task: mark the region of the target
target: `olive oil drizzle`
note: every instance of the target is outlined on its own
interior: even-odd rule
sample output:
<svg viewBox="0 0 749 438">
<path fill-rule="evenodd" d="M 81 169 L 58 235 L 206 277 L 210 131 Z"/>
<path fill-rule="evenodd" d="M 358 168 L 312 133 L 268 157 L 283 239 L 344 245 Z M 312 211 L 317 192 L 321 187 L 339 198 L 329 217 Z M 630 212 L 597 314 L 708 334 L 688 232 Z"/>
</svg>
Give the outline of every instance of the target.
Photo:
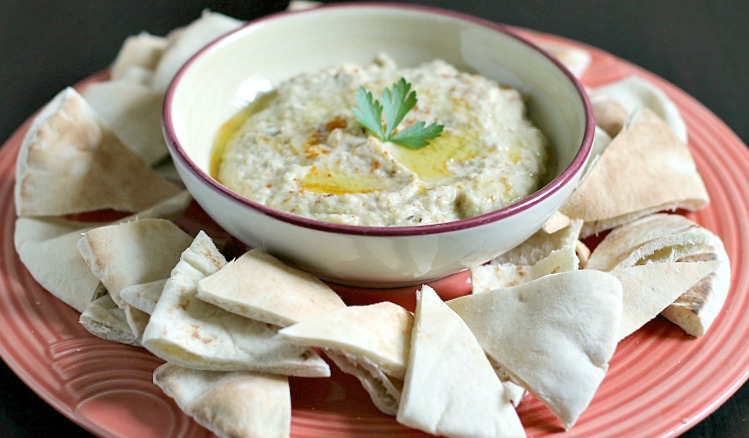
<svg viewBox="0 0 749 438">
<path fill-rule="evenodd" d="M 268 107 L 277 94 L 274 90 L 260 95 L 254 100 L 221 125 L 217 133 L 211 153 L 209 168 L 209 173 L 214 179 L 219 180 L 219 176 L 220 168 L 225 156 L 226 151 L 228 146 L 248 119 L 259 112 Z"/>
</svg>

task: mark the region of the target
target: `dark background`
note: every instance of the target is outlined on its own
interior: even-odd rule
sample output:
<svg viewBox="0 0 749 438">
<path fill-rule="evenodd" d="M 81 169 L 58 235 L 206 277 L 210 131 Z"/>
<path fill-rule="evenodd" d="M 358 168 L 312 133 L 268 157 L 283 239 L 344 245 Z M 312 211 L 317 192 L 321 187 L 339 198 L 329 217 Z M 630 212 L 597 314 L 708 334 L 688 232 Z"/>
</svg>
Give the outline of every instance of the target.
<svg viewBox="0 0 749 438">
<path fill-rule="evenodd" d="M 559 35 L 595 46 L 640 66 L 666 79 L 693 96 L 718 116 L 747 144 L 749 138 L 749 125 L 746 121 L 749 98 L 749 4 L 746 0 L 570 1 L 539 1 L 502 0 L 492 1 L 423 0 L 418 3 L 449 8 L 495 21 Z M 162 35 L 197 18 L 204 7 L 242 19 L 251 19 L 272 11 L 284 9 L 287 1 L 108 0 L 82 1 L 0 0 L 0 143 L 4 143 L 19 125 L 63 88 L 107 67 L 114 58 L 125 38 L 141 31 Z M 0 437 L 85 436 L 84 431 L 50 407 L 30 390 L 0 361 Z M 713 414 L 684 435 L 688 437 L 749 437 L 749 386 L 745 386 Z"/>
</svg>

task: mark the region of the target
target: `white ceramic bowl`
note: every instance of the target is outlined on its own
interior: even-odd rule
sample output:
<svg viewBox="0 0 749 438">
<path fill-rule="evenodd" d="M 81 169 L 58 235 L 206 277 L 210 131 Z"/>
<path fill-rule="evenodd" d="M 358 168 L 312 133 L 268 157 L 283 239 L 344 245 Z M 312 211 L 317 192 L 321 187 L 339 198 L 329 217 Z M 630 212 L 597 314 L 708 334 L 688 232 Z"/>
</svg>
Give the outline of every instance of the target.
<svg viewBox="0 0 749 438">
<path fill-rule="evenodd" d="M 566 69 L 538 48 L 509 32 L 505 27 L 473 17 L 427 7 L 357 3 L 331 6 L 303 12 L 283 13 L 255 21 L 209 45 L 187 63 L 172 82 L 165 99 L 164 132 L 178 172 L 194 198 L 218 224 L 246 244 L 266 250 L 292 264 L 333 282 L 368 287 L 394 287 L 430 281 L 487 261 L 521 242 L 540 228 L 568 197 L 577 183 L 590 152 L 594 126 L 590 105 L 580 84 Z M 259 94 L 294 75 L 345 61 L 367 63 L 384 50 L 401 66 L 414 66 L 440 57 L 462 70 L 477 72 L 500 83 L 517 88 L 529 98 L 529 115 L 548 137 L 558 160 L 557 176 L 539 191 L 509 207 L 481 216 L 443 224 L 408 227 L 366 227 L 324 223 L 268 208 L 234 193 L 208 175 L 211 152 L 217 128 Z"/>
</svg>

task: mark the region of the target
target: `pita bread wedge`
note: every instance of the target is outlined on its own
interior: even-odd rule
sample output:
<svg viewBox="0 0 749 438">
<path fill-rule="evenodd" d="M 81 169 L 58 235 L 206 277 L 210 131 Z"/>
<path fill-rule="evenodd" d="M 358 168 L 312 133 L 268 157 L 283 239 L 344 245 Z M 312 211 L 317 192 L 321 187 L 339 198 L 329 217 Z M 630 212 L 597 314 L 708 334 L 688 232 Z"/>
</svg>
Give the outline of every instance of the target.
<svg viewBox="0 0 749 438">
<path fill-rule="evenodd" d="M 226 260 L 206 234 L 200 231 L 190 247 L 184 251 L 166 283 L 143 335 L 142 344 L 155 355 L 165 360 L 188 368 L 221 371 L 251 371 L 311 377 L 329 377 L 330 369 L 326 362 L 310 349 L 293 345 L 278 334 L 276 327 L 233 314 L 196 298 L 198 281 L 216 272 L 226 264 Z"/>
<path fill-rule="evenodd" d="M 164 94 L 149 88 L 144 85 L 130 81 L 121 80 L 119 81 L 106 81 L 94 83 L 82 90 L 81 95 L 103 121 L 122 142 L 126 146 L 151 166 L 169 156 L 161 125 L 162 105 Z"/>
<path fill-rule="evenodd" d="M 289 2 L 287 10 L 292 11 L 298 11 L 302 10 L 311 9 L 322 5 L 322 3 L 318 1 L 297 0 L 293 0 Z"/>
<path fill-rule="evenodd" d="M 720 237 L 703 227 L 683 216 L 674 214 L 654 214 L 613 230 L 606 237 L 593 252 L 587 266 L 592 269 L 613 270 L 645 263 L 701 262 L 715 260 L 721 263 L 716 269 L 683 294 L 661 314 L 679 326 L 692 336 L 701 336 L 705 334 L 724 305 L 731 283 L 731 270 L 730 261 Z"/>
<path fill-rule="evenodd" d="M 139 344 L 137 337 L 131 329 L 126 318 L 125 311 L 116 305 L 108 294 L 104 294 L 89 304 L 80 316 L 79 321 L 82 326 L 90 333 L 100 338 L 110 341 L 131 345 L 138 346 Z"/>
<path fill-rule="evenodd" d="M 436 435 L 447 436 L 495 437 L 500 436 L 506 437 L 525 436 L 525 432 L 515 410 L 477 340 L 466 325 L 437 295 L 430 287 L 424 286 L 417 293 L 417 301 L 408 366 L 400 406 L 396 418 L 399 423 Z"/>
<path fill-rule="evenodd" d="M 570 222 L 567 226 L 553 233 L 548 233 L 542 229 L 537 232 L 524 242 L 488 263 L 471 269 L 472 293 L 482 293 L 501 288 L 514 286 L 531 281 L 545 275 L 560 272 L 578 270 L 580 262 L 577 253 L 578 238 L 582 225 L 582 221 L 578 219 Z"/>
<path fill-rule="evenodd" d="M 198 282 L 198 298 L 234 313 L 253 319 L 284 327 L 318 314 L 346 307 L 340 297 L 319 279 L 306 272 L 290 267 L 271 255 L 257 249 L 252 249 L 237 259 L 230 262 L 216 273 Z"/>
<path fill-rule="evenodd" d="M 55 218 L 21 218 L 16 219 L 14 237 L 15 248 L 21 261 L 35 280 L 47 291 L 79 312 L 83 312 L 98 295 L 100 281 L 91 271 L 77 250 L 76 245 L 81 236 L 90 226 L 95 225 Z"/>
<path fill-rule="evenodd" d="M 623 293 L 623 308 L 622 319 L 618 336 L 620 340 L 630 335 L 655 317 L 701 280 L 715 271 L 720 264 L 717 260 L 691 263 L 680 262 L 672 263 L 651 263 L 616 269 L 610 272 L 622 283 Z"/>
<path fill-rule="evenodd" d="M 619 133 L 626 123 L 630 115 L 629 111 L 622 105 L 612 98 L 602 95 L 596 96 L 591 97 L 591 104 L 593 109 L 597 127 L 601 129 L 611 138 L 615 137 Z"/>
<path fill-rule="evenodd" d="M 151 86 L 156 90 L 164 92 L 177 72 L 189 58 L 210 42 L 222 35 L 240 27 L 243 22 L 219 13 L 211 12 L 206 10 L 199 18 L 183 28 L 171 33 L 168 37 L 168 43 L 156 67 Z"/>
<path fill-rule="evenodd" d="M 164 37 L 152 35 L 146 32 L 141 33 L 127 37 L 124 42 L 110 68 L 110 73 L 112 80 L 120 80 L 129 75 L 128 71 L 137 68 L 137 69 L 151 72 L 155 69 L 169 41 Z"/>
<path fill-rule="evenodd" d="M 91 271 L 86 262 L 78 251 L 77 246 L 82 235 L 88 230 L 111 224 L 107 223 L 81 222 L 50 217 L 38 218 L 21 218 L 16 219 L 14 234 L 14 244 L 21 261 L 36 281 L 47 291 L 79 312 L 83 312 L 90 303 L 98 296 L 99 280 Z M 188 193 L 185 191 L 123 221 L 135 220 L 139 217 L 173 217 L 182 213 L 191 199 Z"/>
<path fill-rule="evenodd" d="M 189 247 L 193 238 L 172 222 L 164 219 L 150 218 L 101 227 L 87 231 L 78 242 L 78 250 L 95 276 L 102 282 L 117 305 L 123 307 L 124 303 L 119 295 L 122 289 L 129 286 L 167 278 L 179 260 L 182 252 Z"/>
<path fill-rule="evenodd" d="M 632 75 L 619 80 L 596 88 L 590 92 L 592 102 L 602 97 L 617 101 L 630 115 L 642 108 L 646 108 L 658 115 L 671 129 L 679 140 L 686 144 L 688 135 L 686 125 L 678 108 L 662 89 L 649 81 L 640 77 Z"/>
<path fill-rule="evenodd" d="M 544 224 L 541 229 L 548 234 L 551 234 L 562 229 L 566 227 L 571 223 L 571 219 L 557 210 Z"/>
<path fill-rule="evenodd" d="M 383 412 L 389 415 L 396 415 L 401 392 L 402 381 L 406 373 L 413 320 L 411 313 L 398 305 L 388 302 L 383 302 L 372 305 L 343 307 L 339 309 L 309 317 L 297 323 L 283 329 L 278 333 L 297 345 L 322 348 L 341 370 L 357 377 L 370 395 L 375 405 Z"/>
<path fill-rule="evenodd" d="M 16 210 L 19 216 L 54 216 L 108 209 L 126 212 L 135 212 L 143 210 L 179 193 L 181 189 L 160 176 L 139 157 L 122 144 L 112 131 L 104 125 L 95 112 L 75 90 L 67 87 L 42 109 L 33 122 L 22 143 L 16 163 L 16 180 L 14 194 Z"/>
<path fill-rule="evenodd" d="M 170 397 L 174 399 L 178 406 L 198 423 L 220 437 L 275 438 L 284 438 L 290 436 L 291 412 L 290 390 L 287 377 L 247 372 L 218 372 L 194 370 L 168 363 L 158 367 L 154 372 L 153 381 Z"/>
<path fill-rule="evenodd" d="M 127 286 L 120 290 L 119 296 L 122 301 L 129 306 L 149 315 L 152 314 L 157 302 L 160 297 L 166 283 L 167 279 L 160 279 L 155 281 Z"/>
<path fill-rule="evenodd" d="M 308 318 L 279 331 L 282 336 L 296 343 L 329 349 L 341 350 L 348 354 L 367 358 L 390 375 L 400 379 L 405 376 L 410 343 L 410 334 L 413 322 L 410 312 L 398 305 L 390 302 L 382 302 L 364 306 L 350 306 Z"/>
<path fill-rule="evenodd" d="M 577 77 L 580 78 L 588 68 L 592 60 L 591 54 L 586 50 L 562 44 L 547 41 L 537 42 L 540 47 L 548 52 L 560 62 Z"/>
<path fill-rule="evenodd" d="M 613 275 L 598 271 L 579 270 L 548 275 L 521 285 L 463 297 L 449 301 L 447 305 L 461 316 L 476 337 L 490 359 L 505 370 L 514 382 L 524 387 L 540 400 L 560 419 L 567 429 L 572 427 L 581 413 L 586 409 L 607 372 L 608 364 L 616 348 L 622 313 L 622 284 Z"/>
<path fill-rule="evenodd" d="M 648 109 L 642 109 L 633 115 L 627 125 L 612 141 L 582 182 L 559 211 L 570 217 L 583 219 L 585 223 L 582 232 L 583 237 L 624 224 L 643 216 L 661 211 L 680 209 L 693 211 L 701 209 L 709 203 L 709 197 L 690 152 L 686 145 L 680 141 L 660 118 Z"/>
</svg>

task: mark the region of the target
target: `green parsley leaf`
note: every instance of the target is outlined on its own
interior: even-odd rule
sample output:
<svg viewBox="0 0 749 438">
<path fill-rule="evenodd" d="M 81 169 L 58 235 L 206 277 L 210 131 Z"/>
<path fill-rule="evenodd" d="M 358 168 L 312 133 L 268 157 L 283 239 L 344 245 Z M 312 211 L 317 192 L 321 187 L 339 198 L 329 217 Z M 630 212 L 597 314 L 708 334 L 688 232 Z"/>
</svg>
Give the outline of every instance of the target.
<svg viewBox="0 0 749 438">
<path fill-rule="evenodd" d="M 407 128 L 393 135 L 396 128 L 405 117 L 417 104 L 417 99 L 415 91 L 411 91 L 411 84 L 407 82 L 404 77 L 392 85 L 392 87 L 384 90 L 380 101 L 374 100 L 371 93 L 362 86 L 359 87 L 356 97 L 358 108 L 352 108 L 354 116 L 359 123 L 382 141 L 390 142 L 413 149 L 418 149 L 428 145 L 430 140 L 440 135 L 445 126 L 434 123 L 427 126 L 425 122 L 421 121 L 413 124 Z M 385 123 L 384 128 L 382 123 L 383 109 L 385 117 Z"/>
<path fill-rule="evenodd" d="M 356 119 L 360 124 L 380 138 L 384 136 L 382 125 L 382 115 L 383 107 L 378 101 L 373 100 L 372 93 L 360 86 L 356 96 L 356 101 L 360 108 L 353 108 L 353 112 Z"/>
<path fill-rule="evenodd" d="M 442 133 L 444 126 L 433 123 L 426 127 L 424 121 L 420 121 L 413 124 L 407 128 L 397 133 L 388 141 L 413 149 L 418 149 L 429 144 L 430 143 L 426 140 L 435 138 Z"/>
</svg>

